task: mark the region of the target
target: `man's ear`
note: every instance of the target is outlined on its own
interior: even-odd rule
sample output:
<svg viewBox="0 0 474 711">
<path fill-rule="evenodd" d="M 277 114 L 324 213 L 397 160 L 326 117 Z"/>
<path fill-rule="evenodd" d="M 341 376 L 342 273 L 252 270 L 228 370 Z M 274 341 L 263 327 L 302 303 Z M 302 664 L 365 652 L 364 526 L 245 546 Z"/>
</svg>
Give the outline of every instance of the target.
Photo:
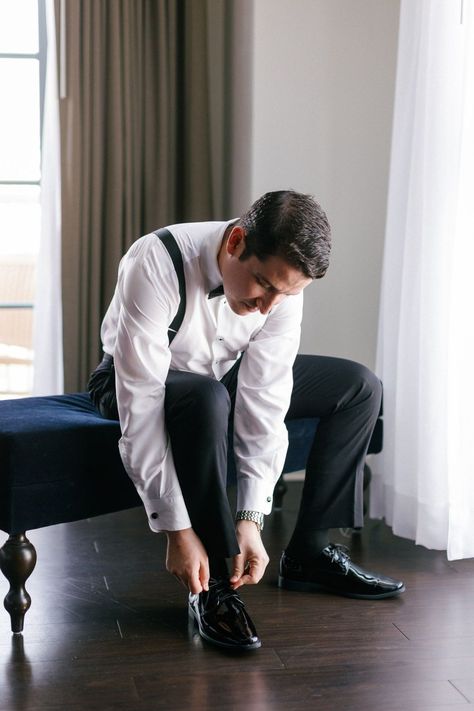
<svg viewBox="0 0 474 711">
<path fill-rule="evenodd" d="M 239 256 L 244 251 L 245 247 L 245 231 L 243 227 L 239 225 L 235 225 L 232 229 L 230 233 L 228 238 L 226 248 L 229 255 L 235 256 Z"/>
</svg>

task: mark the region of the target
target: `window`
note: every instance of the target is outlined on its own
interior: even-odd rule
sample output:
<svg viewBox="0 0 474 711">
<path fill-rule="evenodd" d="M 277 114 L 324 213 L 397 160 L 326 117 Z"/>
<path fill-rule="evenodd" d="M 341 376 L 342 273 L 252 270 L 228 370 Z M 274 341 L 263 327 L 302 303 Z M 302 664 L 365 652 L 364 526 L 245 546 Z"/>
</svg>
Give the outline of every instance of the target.
<svg viewBox="0 0 474 711">
<path fill-rule="evenodd" d="M 45 11 L 44 0 L 0 0 L 0 94 L 2 98 L 2 110 L 0 114 L 0 381 L 0 397 L 10 397 L 28 394 L 31 389 L 33 370 L 32 328 L 35 270 L 40 238 L 41 125 L 46 51 Z"/>
</svg>

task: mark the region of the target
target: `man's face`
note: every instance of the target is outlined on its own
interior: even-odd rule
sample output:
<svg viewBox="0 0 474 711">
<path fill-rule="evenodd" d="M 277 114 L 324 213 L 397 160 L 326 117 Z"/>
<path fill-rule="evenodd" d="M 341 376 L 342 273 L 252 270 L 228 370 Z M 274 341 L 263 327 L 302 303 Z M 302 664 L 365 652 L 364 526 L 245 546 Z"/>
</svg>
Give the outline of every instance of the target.
<svg viewBox="0 0 474 711">
<path fill-rule="evenodd" d="M 219 254 L 218 260 L 223 278 L 224 291 L 230 308 L 239 316 L 258 311 L 263 314 L 267 314 L 273 306 L 279 303 L 288 296 L 299 294 L 312 280 L 297 269 L 291 266 L 280 257 L 274 256 L 268 257 L 265 261 L 261 261 L 254 255 L 242 261 L 238 259 L 245 249 L 245 234 L 241 226 L 234 226 L 227 239 L 224 241 Z"/>
</svg>

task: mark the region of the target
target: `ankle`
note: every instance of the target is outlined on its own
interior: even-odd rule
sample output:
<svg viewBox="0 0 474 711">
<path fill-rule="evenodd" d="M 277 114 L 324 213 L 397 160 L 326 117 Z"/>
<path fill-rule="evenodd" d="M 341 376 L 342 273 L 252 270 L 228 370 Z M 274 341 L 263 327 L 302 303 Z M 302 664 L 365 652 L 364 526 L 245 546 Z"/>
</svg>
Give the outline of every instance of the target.
<svg viewBox="0 0 474 711">
<path fill-rule="evenodd" d="M 301 534 L 297 533 L 293 534 L 285 552 L 288 556 L 297 560 L 305 560 L 312 559 L 320 554 L 329 544 L 329 530 L 317 530 L 309 533 L 305 533 Z"/>
</svg>

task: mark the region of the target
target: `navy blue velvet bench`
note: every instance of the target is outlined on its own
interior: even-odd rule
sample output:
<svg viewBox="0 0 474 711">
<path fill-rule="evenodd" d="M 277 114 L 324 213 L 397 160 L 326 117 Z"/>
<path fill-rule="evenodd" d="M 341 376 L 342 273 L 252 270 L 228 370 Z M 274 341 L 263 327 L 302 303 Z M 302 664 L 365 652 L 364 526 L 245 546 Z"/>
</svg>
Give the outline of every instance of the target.
<svg viewBox="0 0 474 711">
<path fill-rule="evenodd" d="M 10 616 L 12 632 L 19 633 L 23 630 L 24 616 L 32 602 L 24 584 L 36 565 L 36 550 L 26 535 L 27 531 L 55 524 L 65 523 L 119 511 L 141 505 L 141 501 L 121 462 L 117 444 L 120 434 L 119 422 L 104 419 L 96 412 L 87 393 L 0 401 L 0 529 L 8 534 L 8 539 L 0 550 L 0 568 L 11 586 L 3 603 Z M 290 444 L 284 472 L 304 469 L 318 419 L 301 419 L 287 422 Z M 368 452 L 380 451 L 382 440 L 381 420 L 379 420 Z M 275 490 L 274 507 L 279 509 L 286 486 L 282 477 Z"/>
</svg>

